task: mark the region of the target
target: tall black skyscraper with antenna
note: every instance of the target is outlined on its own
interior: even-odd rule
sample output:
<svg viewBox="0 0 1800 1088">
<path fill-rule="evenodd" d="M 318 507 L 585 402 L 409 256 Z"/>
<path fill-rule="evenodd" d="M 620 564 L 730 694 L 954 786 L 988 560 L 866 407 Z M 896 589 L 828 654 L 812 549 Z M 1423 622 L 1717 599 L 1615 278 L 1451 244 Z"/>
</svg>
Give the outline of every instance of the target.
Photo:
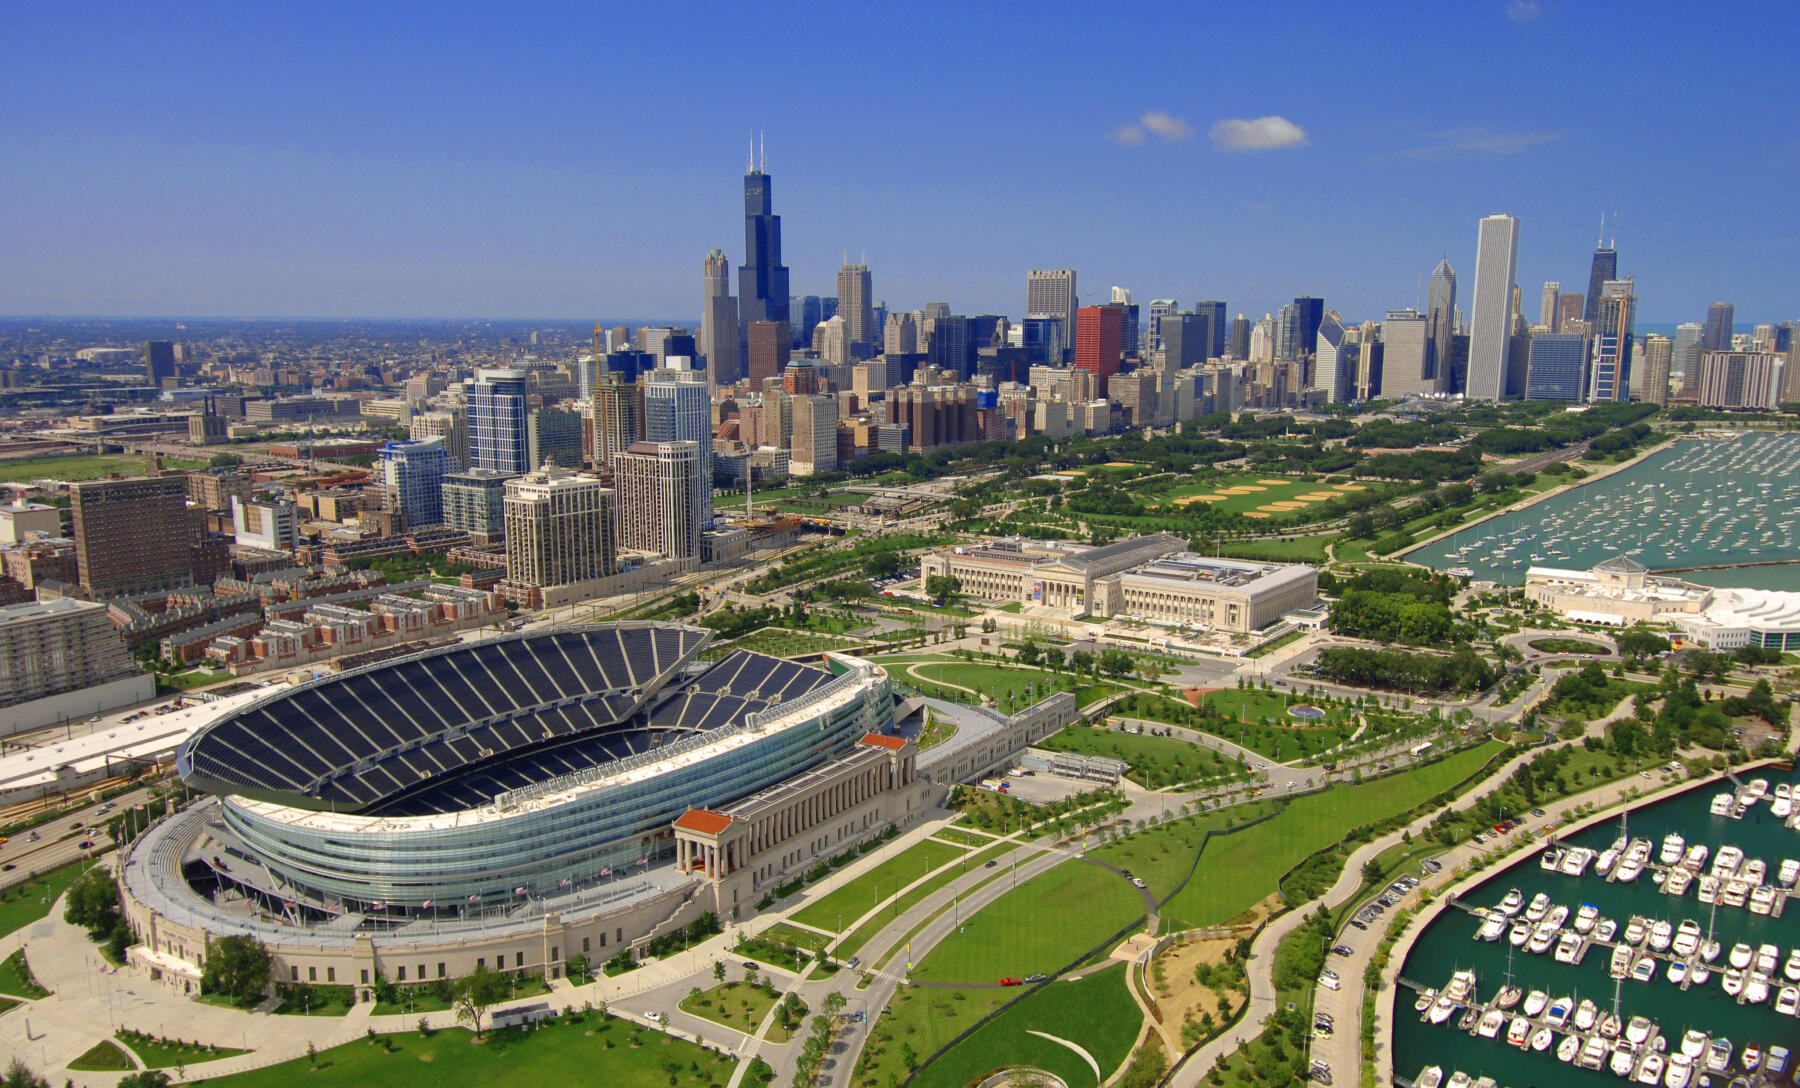
<svg viewBox="0 0 1800 1088">
<path fill-rule="evenodd" d="M 1604 284 L 1608 281 L 1617 279 L 1617 264 L 1616 240 L 1612 243 L 1607 243 L 1604 237 L 1604 215 L 1602 221 L 1602 234 L 1593 257 L 1588 291 L 1584 304 L 1584 320 L 1592 326 L 1599 316 L 1599 305 Z"/>
<path fill-rule="evenodd" d="M 745 258 L 739 268 L 739 325 L 743 330 L 756 321 L 789 321 L 789 270 L 781 261 L 781 217 L 772 213 L 772 178 L 766 172 L 765 154 L 759 164 L 753 157 L 744 178 L 745 208 Z"/>
</svg>

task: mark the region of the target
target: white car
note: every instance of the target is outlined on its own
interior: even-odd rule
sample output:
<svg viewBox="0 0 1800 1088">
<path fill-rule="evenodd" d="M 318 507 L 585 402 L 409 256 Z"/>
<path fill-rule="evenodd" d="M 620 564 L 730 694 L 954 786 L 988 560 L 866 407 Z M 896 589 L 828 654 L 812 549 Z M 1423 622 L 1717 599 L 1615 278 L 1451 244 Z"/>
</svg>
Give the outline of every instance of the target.
<svg viewBox="0 0 1800 1088">
<path fill-rule="evenodd" d="M 652 1022 L 659 1023 L 664 1022 L 665 1018 L 664 1014 L 659 1011 L 650 1011 L 645 1014 L 646 1019 Z"/>
<path fill-rule="evenodd" d="M 1338 978 L 1334 976 L 1328 976 L 1322 974 L 1318 981 L 1320 985 L 1334 991 L 1340 990 L 1341 984 Z"/>
</svg>

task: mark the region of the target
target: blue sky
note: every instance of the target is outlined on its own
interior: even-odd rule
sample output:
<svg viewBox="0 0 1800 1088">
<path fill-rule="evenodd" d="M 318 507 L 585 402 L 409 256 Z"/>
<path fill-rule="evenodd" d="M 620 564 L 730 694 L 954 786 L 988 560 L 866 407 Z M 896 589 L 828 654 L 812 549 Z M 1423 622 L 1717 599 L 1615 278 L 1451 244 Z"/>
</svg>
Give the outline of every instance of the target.
<svg viewBox="0 0 1800 1088">
<path fill-rule="evenodd" d="M 1794 26 L 1788 6 L 1498 1 L 1449 4 L 1013 5 L 309 5 L 304 12 L 271 13 L 262 5 L 15 5 L 10 13 L 0 191 L 0 313 L 623 318 L 698 314 L 702 257 L 713 245 L 742 260 L 741 179 L 749 131 L 764 130 L 795 292 L 832 294 L 842 254 L 867 252 L 878 296 L 901 308 L 941 299 L 960 312 L 1022 312 L 1027 268 L 1076 267 L 1085 300 L 1125 284 L 1139 297 L 1218 298 L 1256 316 L 1299 294 L 1319 294 L 1353 320 L 1414 303 L 1420 279 L 1447 253 L 1470 297 L 1477 219 L 1500 210 L 1522 217 L 1519 276 L 1531 317 L 1544 279 L 1582 290 L 1601 212 L 1617 212 L 1621 271 L 1636 274 L 1644 321 L 1700 320 L 1711 300 L 1734 300 L 1740 322 L 1799 317 L 1800 74 L 1776 31 Z"/>
</svg>

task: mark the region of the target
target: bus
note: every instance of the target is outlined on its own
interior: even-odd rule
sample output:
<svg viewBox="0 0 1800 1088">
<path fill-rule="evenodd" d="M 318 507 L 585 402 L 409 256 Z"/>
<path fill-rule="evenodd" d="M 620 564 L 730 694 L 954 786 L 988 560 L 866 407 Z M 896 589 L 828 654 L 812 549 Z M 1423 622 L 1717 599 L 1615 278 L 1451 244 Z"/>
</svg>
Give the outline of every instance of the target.
<svg viewBox="0 0 1800 1088">
<path fill-rule="evenodd" d="M 1410 754 L 1416 758 L 1430 751 L 1433 746 L 1432 742 L 1428 741 L 1415 746 L 1410 749 Z"/>
</svg>

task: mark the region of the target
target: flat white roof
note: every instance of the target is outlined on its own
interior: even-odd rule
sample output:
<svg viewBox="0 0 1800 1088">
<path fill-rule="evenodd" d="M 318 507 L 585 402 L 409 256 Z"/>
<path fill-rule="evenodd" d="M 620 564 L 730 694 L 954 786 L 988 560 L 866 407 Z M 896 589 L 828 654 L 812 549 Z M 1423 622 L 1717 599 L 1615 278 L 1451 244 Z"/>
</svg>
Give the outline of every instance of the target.
<svg viewBox="0 0 1800 1088">
<path fill-rule="evenodd" d="M 0 791 L 55 782 L 58 768 L 69 767 L 78 774 L 103 768 L 109 757 L 150 758 L 172 753 L 189 736 L 208 723 L 269 692 L 265 687 L 160 715 L 152 713 L 132 723 L 120 723 L 111 728 L 29 749 L 17 749 L 0 758 Z"/>
</svg>

